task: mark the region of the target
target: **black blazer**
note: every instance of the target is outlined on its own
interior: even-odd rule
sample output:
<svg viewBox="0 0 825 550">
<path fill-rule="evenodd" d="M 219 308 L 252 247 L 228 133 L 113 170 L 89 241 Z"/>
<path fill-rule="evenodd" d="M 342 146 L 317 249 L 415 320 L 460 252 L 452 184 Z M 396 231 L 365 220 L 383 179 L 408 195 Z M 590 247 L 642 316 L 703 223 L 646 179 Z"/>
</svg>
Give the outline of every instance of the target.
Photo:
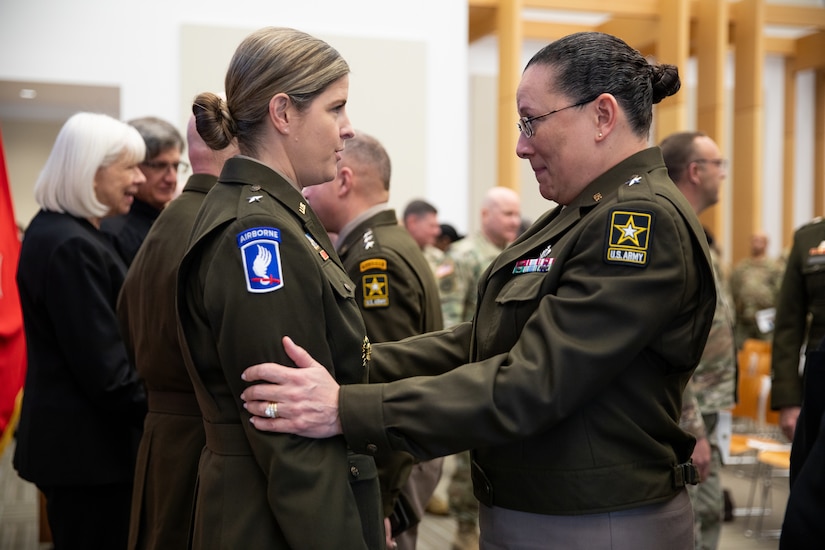
<svg viewBox="0 0 825 550">
<path fill-rule="evenodd" d="M 120 334 L 115 314 L 116 299 L 127 269 L 109 241 L 87 221 L 60 213 L 41 211 L 35 216 L 28 229 L 22 247 L 17 276 L 27 342 L 28 366 L 13 465 L 22 477 L 40 486 L 97 484 L 131 482 L 137 445 L 146 408 L 144 389 L 128 359 Z"/>
</svg>

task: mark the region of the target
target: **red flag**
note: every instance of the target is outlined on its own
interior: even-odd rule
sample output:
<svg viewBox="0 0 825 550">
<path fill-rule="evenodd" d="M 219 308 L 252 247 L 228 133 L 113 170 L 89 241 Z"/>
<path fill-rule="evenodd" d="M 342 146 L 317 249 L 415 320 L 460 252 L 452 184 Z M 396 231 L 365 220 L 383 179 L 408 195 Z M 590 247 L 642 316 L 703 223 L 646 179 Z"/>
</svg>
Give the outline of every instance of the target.
<svg viewBox="0 0 825 550">
<path fill-rule="evenodd" d="M 2 143 L 2 135 L 0 135 L 0 456 L 11 438 L 19 408 L 19 400 L 24 382 L 26 366 L 26 352 L 22 314 L 16 281 L 16 274 L 20 250 L 20 241 L 12 201 Z"/>
</svg>

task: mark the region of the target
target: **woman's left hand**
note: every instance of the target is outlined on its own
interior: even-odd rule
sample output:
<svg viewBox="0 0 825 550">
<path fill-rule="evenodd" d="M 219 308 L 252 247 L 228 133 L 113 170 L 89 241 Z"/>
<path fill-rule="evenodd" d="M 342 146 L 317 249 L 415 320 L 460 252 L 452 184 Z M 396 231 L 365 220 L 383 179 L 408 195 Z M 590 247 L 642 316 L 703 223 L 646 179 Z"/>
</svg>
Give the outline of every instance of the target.
<svg viewBox="0 0 825 550">
<path fill-rule="evenodd" d="M 297 345 L 288 337 L 282 339 L 286 354 L 295 362 L 298 369 L 274 363 L 261 363 L 248 368 L 242 374 L 242 379 L 248 382 L 264 382 L 248 386 L 241 395 L 245 407 L 252 415 L 250 421 L 258 430 L 283 433 L 290 433 L 313 438 L 326 438 L 343 433 L 338 411 L 338 398 L 339 386 L 324 366 L 313 359 L 306 350 Z M 270 417 L 266 415 L 269 406 Z"/>
</svg>

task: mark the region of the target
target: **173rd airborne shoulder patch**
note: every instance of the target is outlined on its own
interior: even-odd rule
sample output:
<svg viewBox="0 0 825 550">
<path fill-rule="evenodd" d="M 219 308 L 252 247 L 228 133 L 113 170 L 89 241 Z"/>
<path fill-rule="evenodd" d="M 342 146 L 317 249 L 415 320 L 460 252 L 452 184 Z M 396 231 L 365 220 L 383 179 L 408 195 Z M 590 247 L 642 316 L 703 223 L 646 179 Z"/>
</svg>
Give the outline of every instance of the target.
<svg viewBox="0 0 825 550">
<path fill-rule="evenodd" d="M 272 227 L 258 227 L 245 230 L 238 234 L 236 238 L 241 253 L 245 276 L 247 290 L 251 293 L 266 293 L 282 288 L 284 284 L 281 269 L 281 263 L 279 247 L 281 241 L 280 230 Z"/>
<path fill-rule="evenodd" d="M 649 244 L 651 240 L 653 231 L 654 217 L 652 212 L 621 210 L 615 209 L 608 215 L 608 222 L 604 261 L 609 264 L 617 264 L 643 268 L 647 266 L 649 259 Z"/>
</svg>

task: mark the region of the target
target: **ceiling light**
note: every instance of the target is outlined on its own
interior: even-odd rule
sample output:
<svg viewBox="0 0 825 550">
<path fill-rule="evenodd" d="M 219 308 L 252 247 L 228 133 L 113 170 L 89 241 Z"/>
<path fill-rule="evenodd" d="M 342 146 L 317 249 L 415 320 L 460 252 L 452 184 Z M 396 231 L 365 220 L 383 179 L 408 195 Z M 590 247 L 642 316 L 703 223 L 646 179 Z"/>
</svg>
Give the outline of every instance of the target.
<svg viewBox="0 0 825 550">
<path fill-rule="evenodd" d="M 37 94 L 37 91 L 33 89 L 25 88 L 20 90 L 19 94 L 20 98 L 27 99 L 32 99 L 36 98 Z"/>
</svg>

